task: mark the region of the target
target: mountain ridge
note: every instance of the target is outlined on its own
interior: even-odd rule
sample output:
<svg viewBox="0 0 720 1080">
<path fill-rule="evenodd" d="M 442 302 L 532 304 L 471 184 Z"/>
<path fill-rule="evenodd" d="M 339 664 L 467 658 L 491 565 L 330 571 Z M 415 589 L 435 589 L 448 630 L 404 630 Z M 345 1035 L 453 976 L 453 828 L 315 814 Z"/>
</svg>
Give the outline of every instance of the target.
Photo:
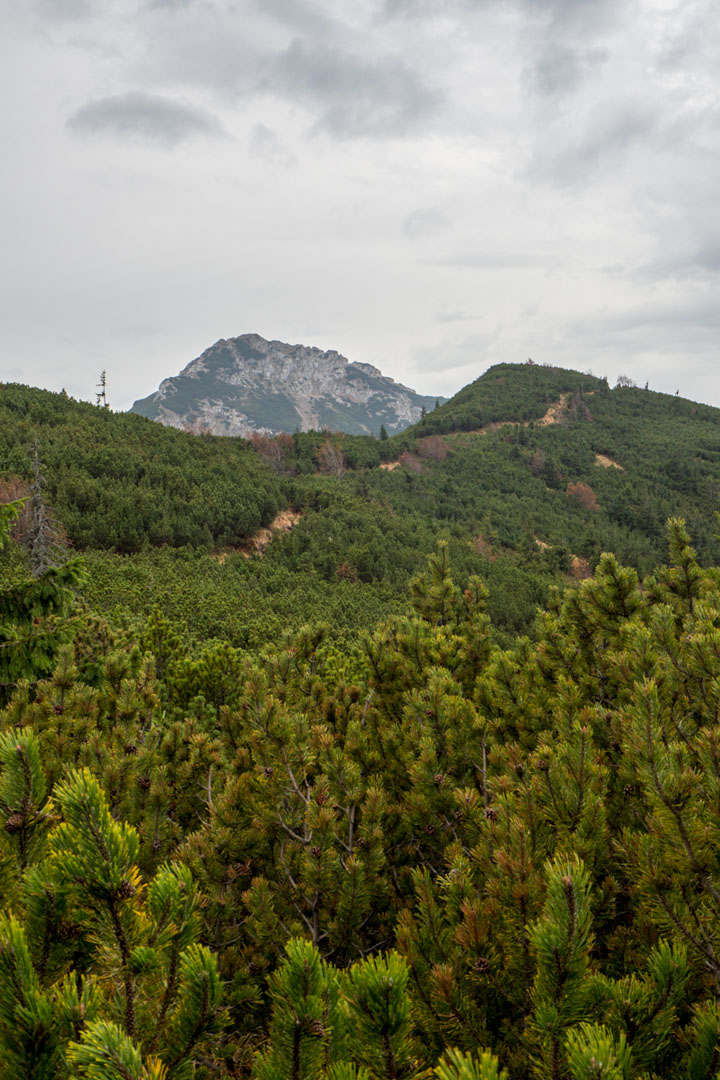
<svg viewBox="0 0 720 1080">
<path fill-rule="evenodd" d="M 290 344 L 251 333 L 231 338 L 221 338 L 192 361 L 177 375 L 163 380 L 156 392 L 134 402 L 130 410 L 173 427 L 222 435 L 249 436 L 257 432 L 267 435 L 327 428 L 351 434 L 379 435 L 383 426 L 388 434 L 395 434 L 415 422 L 444 398 L 421 395 L 367 363 L 351 361 L 335 350 L 322 350 L 316 347 Z"/>
</svg>

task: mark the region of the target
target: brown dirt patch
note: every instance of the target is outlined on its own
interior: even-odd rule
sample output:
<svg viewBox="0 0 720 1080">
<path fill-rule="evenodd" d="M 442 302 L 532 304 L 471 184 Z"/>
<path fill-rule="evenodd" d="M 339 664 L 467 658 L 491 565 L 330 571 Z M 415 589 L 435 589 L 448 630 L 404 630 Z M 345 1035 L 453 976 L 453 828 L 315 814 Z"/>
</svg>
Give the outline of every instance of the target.
<svg viewBox="0 0 720 1080">
<path fill-rule="evenodd" d="M 568 394 L 562 394 L 558 401 L 550 406 L 542 418 L 537 421 L 538 426 L 546 426 L 559 423 L 562 415 L 567 406 Z M 524 426 L 529 426 L 526 421 Z"/>
<path fill-rule="evenodd" d="M 222 565 L 231 554 L 240 554 L 245 558 L 249 558 L 254 554 L 262 556 L 269 545 L 275 533 L 280 532 L 288 532 L 298 523 L 302 516 L 300 512 L 288 509 L 278 513 L 269 526 L 262 528 L 240 545 L 228 547 L 212 555 L 217 562 Z"/>
<path fill-rule="evenodd" d="M 595 461 L 596 465 L 606 468 L 614 468 L 621 471 L 625 471 L 623 466 L 608 456 L 600 453 L 595 453 Z"/>
<path fill-rule="evenodd" d="M 519 422 L 515 421 L 493 421 L 480 428 L 461 433 L 464 434 L 483 435 L 490 432 L 498 430 L 506 426 L 522 426 L 527 427 L 534 423 L 541 426 L 560 423 L 562 415 L 566 408 L 569 394 L 562 394 L 558 401 L 549 406 L 545 414 L 540 419 Z"/>
<path fill-rule="evenodd" d="M 588 559 L 576 556 L 572 556 L 571 561 L 571 568 L 570 572 L 572 577 L 576 580 L 583 580 L 592 576 L 592 573 Z"/>
<path fill-rule="evenodd" d="M 471 546 L 475 552 L 490 561 L 495 561 L 498 557 L 489 543 L 481 532 L 470 542 Z"/>
</svg>

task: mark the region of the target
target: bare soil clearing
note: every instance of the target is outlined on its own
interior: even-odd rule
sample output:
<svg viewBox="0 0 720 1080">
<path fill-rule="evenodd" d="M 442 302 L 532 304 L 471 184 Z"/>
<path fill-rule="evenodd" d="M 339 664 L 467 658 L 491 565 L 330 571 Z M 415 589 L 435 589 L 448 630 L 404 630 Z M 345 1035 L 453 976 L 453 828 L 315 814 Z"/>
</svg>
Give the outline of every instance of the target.
<svg viewBox="0 0 720 1080">
<path fill-rule="evenodd" d="M 527 427 L 533 424 L 540 426 L 546 426 L 560 423 L 568 402 L 569 394 L 562 394 L 558 401 L 550 405 L 544 415 L 540 419 L 523 421 L 493 421 L 479 428 L 458 434 L 478 434 L 483 435 L 490 432 L 498 430 L 506 426 L 522 426 Z"/>
<path fill-rule="evenodd" d="M 288 532 L 298 523 L 302 516 L 300 512 L 289 509 L 278 513 L 269 526 L 261 529 L 239 545 L 227 547 L 211 556 L 222 565 L 231 554 L 240 554 L 245 558 L 250 558 L 253 554 L 262 556 L 269 545 L 275 533 L 280 532 Z"/>
<path fill-rule="evenodd" d="M 600 453 L 595 453 L 595 463 L 600 466 L 606 468 L 614 468 L 621 471 L 625 471 L 623 466 L 608 456 Z"/>
</svg>

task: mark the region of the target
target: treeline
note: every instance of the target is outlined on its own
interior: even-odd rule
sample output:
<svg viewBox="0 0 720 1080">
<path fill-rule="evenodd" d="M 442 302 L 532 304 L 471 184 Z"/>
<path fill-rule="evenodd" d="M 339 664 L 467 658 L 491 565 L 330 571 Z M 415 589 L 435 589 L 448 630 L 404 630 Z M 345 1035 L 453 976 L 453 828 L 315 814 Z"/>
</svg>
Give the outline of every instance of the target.
<svg viewBox="0 0 720 1080">
<path fill-rule="evenodd" d="M 36 441 L 47 486 L 47 496 L 75 548 L 135 552 L 149 546 L 219 545 L 241 539 L 269 522 L 287 499 L 278 480 L 244 440 L 191 435 L 155 424 L 133 414 L 117 413 L 56 394 L 17 385 L 4 385 L 0 393 L 0 450 L 1 474 L 6 480 L 14 474 L 29 484 L 33 477 L 33 454 Z"/>
<path fill-rule="evenodd" d="M 603 554 L 593 577 L 556 595 L 538 616 L 534 634 L 503 650 L 494 643 L 485 586 L 477 576 L 455 581 L 443 546 L 410 585 L 408 613 L 384 619 L 351 656 L 316 627 L 249 654 L 220 641 L 195 649 L 159 611 L 137 628 L 115 628 L 73 603 L 81 566 L 54 569 L 0 591 L 0 679 L 6 704 L 0 718 L 0 871 L 5 910 L 0 923 L 0 1060 L 8 1080 L 34 1076 L 96 1080 L 230 1076 L 270 1080 L 395 1080 L 433 1076 L 449 1080 L 577 1080 L 714 1080 L 718 1073 L 720 961 L 720 747 L 720 570 L 700 568 L 682 522 L 670 523 L 670 563 L 644 579 Z M 13 509 L 3 508 L 1 527 L 6 538 Z"/>
</svg>

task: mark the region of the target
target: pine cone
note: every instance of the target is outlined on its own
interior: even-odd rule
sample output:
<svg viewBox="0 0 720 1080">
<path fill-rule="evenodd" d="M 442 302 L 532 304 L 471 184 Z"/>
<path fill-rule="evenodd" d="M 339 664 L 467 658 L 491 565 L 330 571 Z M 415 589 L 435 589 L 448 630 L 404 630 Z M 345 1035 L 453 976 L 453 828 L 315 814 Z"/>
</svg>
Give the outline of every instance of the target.
<svg viewBox="0 0 720 1080">
<path fill-rule="evenodd" d="M 130 881 L 123 881 L 120 885 L 117 891 L 117 894 L 120 899 L 128 899 L 134 896 L 137 890 L 135 886 Z"/>
<path fill-rule="evenodd" d="M 5 831 L 11 834 L 17 832 L 23 827 L 25 820 L 24 815 L 18 812 L 14 812 L 6 819 L 5 826 Z"/>
</svg>

